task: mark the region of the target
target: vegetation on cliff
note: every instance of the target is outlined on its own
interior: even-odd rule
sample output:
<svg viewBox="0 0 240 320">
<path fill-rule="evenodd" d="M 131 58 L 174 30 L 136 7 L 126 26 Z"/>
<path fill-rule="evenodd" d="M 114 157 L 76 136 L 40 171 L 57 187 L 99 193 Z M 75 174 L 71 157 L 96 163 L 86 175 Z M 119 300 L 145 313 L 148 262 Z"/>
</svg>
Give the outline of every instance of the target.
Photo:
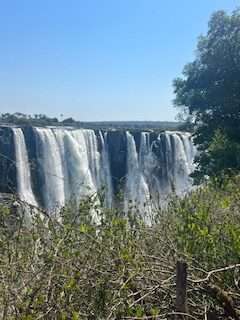
<svg viewBox="0 0 240 320">
<path fill-rule="evenodd" d="M 113 130 L 148 130 L 148 129 L 160 131 L 167 130 L 181 130 L 185 129 L 182 122 L 168 121 L 105 121 L 87 122 L 75 120 L 72 117 L 68 118 L 59 120 L 56 116 L 52 118 L 42 114 L 29 115 L 17 112 L 12 114 L 8 113 L 4 113 L 0 114 L 0 125 L 6 125 L 29 126 L 38 126 L 43 127 L 50 126 L 61 127 L 68 126 L 76 128 L 94 129 Z"/>
</svg>

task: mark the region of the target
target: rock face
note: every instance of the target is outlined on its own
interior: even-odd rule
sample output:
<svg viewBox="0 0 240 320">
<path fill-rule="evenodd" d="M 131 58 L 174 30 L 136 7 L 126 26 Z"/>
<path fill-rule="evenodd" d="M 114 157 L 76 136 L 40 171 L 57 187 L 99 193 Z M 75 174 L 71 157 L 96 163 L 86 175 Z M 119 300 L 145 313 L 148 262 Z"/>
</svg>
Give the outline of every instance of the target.
<svg viewBox="0 0 240 320">
<path fill-rule="evenodd" d="M 39 163 L 38 156 L 38 142 L 37 138 L 36 133 L 33 127 L 32 127 L 27 126 L 22 129 L 24 134 L 26 146 L 28 151 L 28 155 L 30 167 L 30 171 L 32 182 L 32 188 L 36 198 L 38 202 L 41 207 L 44 206 L 44 201 L 43 196 L 42 187 L 44 183 L 43 177 L 41 169 L 41 163 Z"/>
<path fill-rule="evenodd" d="M 125 182 L 125 180 L 127 173 L 127 152 L 126 154 L 127 146 L 127 141 L 125 132 L 119 131 L 110 131 L 107 136 L 107 142 L 109 155 L 109 159 L 111 175 L 114 193 L 117 194 L 123 186 Z"/>
<path fill-rule="evenodd" d="M 35 202 L 40 206 L 50 210 L 55 206 L 61 206 L 73 197 L 80 199 L 85 196 L 93 194 L 104 188 L 105 194 L 105 204 L 110 207 L 120 203 L 115 197 L 120 191 L 123 196 L 123 207 L 127 210 L 129 202 L 141 203 L 142 209 L 146 207 L 146 203 L 153 200 L 157 205 L 173 192 L 179 194 L 187 192 L 191 187 L 191 180 L 188 175 L 193 169 L 193 159 L 196 152 L 191 140 L 190 134 L 181 132 L 152 132 L 136 130 L 132 132 L 122 130 L 116 131 L 107 131 L 84 129 L 56 128 L 40 128 L 26 127 L 22 128 L 0 127 L 0 192 L 9 193 L 18 192 L 24 200 L 32 204 Z"/>
<path fill-rule="evenodd" d="M 12 193 L 16 192 L 17 181 L 16 180 L 16 167 L 15 148 L 13 138 L 13 134 L 11 128 L 7 127 L 0 127 L 0 192 L 5 193 Z"/>
</svg>

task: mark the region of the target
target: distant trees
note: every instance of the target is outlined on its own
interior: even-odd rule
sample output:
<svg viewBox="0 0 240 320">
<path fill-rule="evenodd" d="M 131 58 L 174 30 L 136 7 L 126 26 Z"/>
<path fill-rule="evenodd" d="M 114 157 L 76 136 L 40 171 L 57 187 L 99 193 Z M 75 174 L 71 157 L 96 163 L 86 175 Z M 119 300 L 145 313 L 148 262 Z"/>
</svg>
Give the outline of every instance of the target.
<svg viewBox="0 0 240 320">
<path fill-rule="evenodd" d="M 8 113 L 4 113 L 0 114 L 0 124 L 6 124 L 24 126 L 63 126 L 69 126 L 77 128 L 81 128 L 97 130 L 114 130 L 112 129 L 120 130 L 154 130 L 158 131 L 169 130 L 186 130 L 184 122 L 154 121 L 96 121 L 91 122 L 87 121 L 85 122 L 76 120 L 71 117 L 62 119 L 64 115 L 60 114 L 60 120 L 55 117 L 51 118 L 43 114 L 26 115 L 22 113 L 17 112 L 12 114 Z"/>
<path fill-rule="evenodd" d="M 70 118 L 69 118 L 62 120 L 62 123 L 66 125 L 73 124 L 76 122 L 71 116 Z"/>
<path fill-rule="evenodd" d="M 235 170 L 240 170 L 240 10 L 236 10 L 230 15 L 223 11 L 219 11 L 213 14 L 210 20 L 207 34 L 199 38 L 196 57 L 194 61 L 185 66 L 183 72 L 183 77 L 174 80 L 174 89 L 176 96 L 174 103 L 178 107 L 187 115 L 188 123 L 192 123 L 195 132 L 194 137 L 195 142 L 198 146 L 200 153 L 196 160 L 197 168 L 193 176 L 199 182 L 206 176 L 212 176 L 224 171 Z"/>
<path fill-rule="evenodd" d="M 34 114 L 33 116 L 24 114 L 19 112 L 17 112 L 12 114 L 8 113 L 4 113 L 0 114 L 0 124 L 8 124 L 23 125 L 44 126 L 49 126 L 70 125 L 75 125 L 73 126 L 79 125 L 79 122 L 74 120 L 75 119 L 70 118 L 60 121 L 55 117 L 52 118 L 47 116 L 43 114 Z"/>
</svg>

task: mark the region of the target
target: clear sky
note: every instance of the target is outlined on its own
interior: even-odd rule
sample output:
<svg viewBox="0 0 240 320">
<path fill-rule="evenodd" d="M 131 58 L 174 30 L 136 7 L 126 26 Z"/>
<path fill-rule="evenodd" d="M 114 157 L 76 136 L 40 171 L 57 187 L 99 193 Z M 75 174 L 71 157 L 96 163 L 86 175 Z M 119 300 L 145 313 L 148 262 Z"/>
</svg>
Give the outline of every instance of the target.
<svg viewBox="0 0 240 320">
<path fill-rule="evenodd" d="M 181 73 L 184 64 L 193 59 L 198 36 L 207 31 L 207 23 L 212 12 L 221 9 L 231 11 L 240 5 L 240 0 L 0 0 L 0 112 L 44 113 L 50 116 L 71 116 L 80 120 L 173 120 L 177 111 L 172 106 L 173 93 L 172 80 Z"/>
</svg>

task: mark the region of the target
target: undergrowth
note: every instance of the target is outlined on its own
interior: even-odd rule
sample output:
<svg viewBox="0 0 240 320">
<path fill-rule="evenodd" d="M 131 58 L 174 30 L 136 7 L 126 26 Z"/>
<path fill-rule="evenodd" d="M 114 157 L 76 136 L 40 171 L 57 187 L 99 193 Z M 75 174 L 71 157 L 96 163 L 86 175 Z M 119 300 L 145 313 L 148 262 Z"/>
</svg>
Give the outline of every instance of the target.
<svg viewBox="0 0 240 320">
<path fill-rule="evenodd" d="M 91 219 L 93 206 L 90 199 L 82 202 L 77 209 L 72 205 L 67 206 L 61 211 L 59 220 L 33 211 L 31 224 L 26 225 L 19 209 L 17 216 L 12 219 L 12 208 L 0 207 L 0 314 L 2 319 L 18 319 L 22 320 L 51 319 L 160 319 L 170 318 L 175 309 L 175 268 L 177 260 L 185 260 L 188 264 L 188 313 L 196 319 L 203 319 L 206 310 L 216 309 L 219 317 L 226 317 L 223 306 L 206 293 L 206 284 L 213 283 L 226 292 L 233 301 L 234 307 L 240 308 L 239 277 L 238 268 L 233 266 L 239 262 L 240 252 L 240 184 L 237 178 L 219 185 L 216 181 L 196 190 L 184 198 L 171 201 L 167 209 L 160 210 L 150 225 L 146 225 L 141 219 L 135 218 L 130 220 L 115 210 L 97 208 L 102 222 L 95 224 Z M 220 269 L 231 266 L 225 270 Z"/>
</svg>

